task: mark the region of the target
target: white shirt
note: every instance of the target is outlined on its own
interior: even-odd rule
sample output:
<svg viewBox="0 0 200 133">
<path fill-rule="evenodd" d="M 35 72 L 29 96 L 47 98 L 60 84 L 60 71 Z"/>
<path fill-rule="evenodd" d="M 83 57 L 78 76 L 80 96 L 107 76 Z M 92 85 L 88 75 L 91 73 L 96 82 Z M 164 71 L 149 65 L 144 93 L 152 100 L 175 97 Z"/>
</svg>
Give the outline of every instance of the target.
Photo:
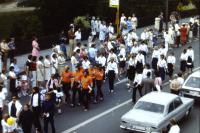
<svg viewBox="0 0 200 133">
<path fill-rule="evenodd" d="M 16 78 L 16 74 L 12 71 L 9 71 L 8 75 L 13 78 Z"/>
<path fill-rule="evenodd" d="M 75 56 L 72 56 L 71 59 L 71 64 L 74 65 L 78 64 L 78 62 Z"/>
<path fill-rule="evenodd" d="M 148 48 L 146 44 L 141 44 L 139 47 L 140 50 L 145 52 L 148 53 Z"/>
<path fill-rule="evenodd" d="M 131 50 L 131 54 L 138 54 L 139 48 L 138 46 L 133 46 Z"/>
<path fill-rule="evenodd" d="M 122 55 L 125 59 L 126 56 L 126 52 L 125 48 L 121 48 L 118 56 Z"/>
<path fill-rule="evenodd" d="M 12 126 L 9 126 L 4 119 L 1 120 L 2 130 L 3 132 L 1 133 L 4 133 L 13 132 L 17 127 L 16 121 Z"/>
<path fill-rule="evenodd" d="M 147 78 L 147 73 L 150 72 L 152 77 L 152 70 L 150 69 L 145 69 L 147 68 L 143 69 L 143 73 L 142 76 L 143 74 L 143 79 Z"/>
<path fill-rule="evenodd" d="M 0 95 L 0 108 L 3 108 L 4 104 L 3 104 L 5 99 L 5 95 L 1 90 Z"/>
<path fill-rule="evenodd" d="M 97 50 L 95 48 L 91 47 L 91 49 L 90 47 L 88 51 L 89 57 L 94 58 L 96 57 L 96 54 Z"/>
<path fill-rule="evenodd" d="M 50 68 L 51 67 L 51 63 L 50 60 L 46 59 L 44 59 L 44 64 L 45 68 Z"/>
<path fill-rule="evenodd" d="M 143 75 L 141 74 L 136 74 L 134 81 L 135 84 L 137 82 L 138 85 L 142 85 L 141 84 L 143 77 Z"/>
<path fill-rule="evenodd" d="M 17 117 L 22 109 L 22 106 L 20 102 L 18 100 L 15 102 L 15 106 L 17 110 L 16 111 L 16 115 Z M 13 101 L 12 101 L 8 103 L 8 114 L 11 115 L 11 107 L 13 103 Z"/>
<path fill-rule="evenodd" d="M 152 59 L 155 58 L 159 59 L 160 57 L 160 51 L 158 50 L 154 50 L 152 55 Z"/>
<path fill-rule="evenodd" d="M 137 53 L 136 60 L 144 65 L 145 65 L 145 59 L 143 54 L 138 54 Z"/>
<path fill-rule="evenodd" d="M 180 129 L 178 125 L 173 125 L 170 129 L 168 133 L 180 133 Z"/>
<path fill-rule="evenodd" d="M 117 62 L 109 62 L 106 69 L 106 72 L 107 74 L 110 70 L 114 70 L 117 75 L 118 73 L 118 67 L 116 63 Z"/>
<path fill-rule="evenodd" d="M 88 60 L 83 60 L 82 62 L 82 66 L 84 70 L 87 69 L 89 69 L 90 65 L 90 61 Z"/>
<path fill-rule="evenodd" d="M 160 48 L 159 51 L 160 51 L 160 55 L 164 55 L 166 58 L 167 52 L 168 50 L 165 48 Z"/>
<path fill-rule="evenodd" d="M 136 61 L 135 59 L 131 58 L 130 58 L 128 62 L 128 65 L 131 66 L 135 66 L 137 62 Z"/>
<path fill-rule="evenodd" d="M 166 68 L 167 68 L 167 64 L 165 60 L 163 59 L 159 59 L 158 62 L 157 66 L 159 67 Z"/>
<path fill-rule="evenodd" d="M 76 46 L 73 51 L 74 52 L 75 52 L 79 49 L 81 48 Z"/>
<path fill-rule="evenodd" d="M 77 40 L 81 40 L 81 32 L 77 31 L 75 33 L 75 39 Z"/>
<path fill-rule="evenodd" d="M 182 86 L 184 82 L 184 78 L 180 77 L 179 77 L 176 79 L 180 82 L 181 86 Z"/>
<path fill-rule="evenodd" d="M 110 50 L 114 48 L 111 42 L 109 41 L 107 44 L 108 50 Z"/>
<path fill-rule="evenodd" d="M 180 59 L 183 60 L 187 61 L 188 57 L 187 53 L 181 53 Z"/>
<path fill-rule="evenodd" d="M 167 63 L 172 63 L 174 65 L 176 63 L 176 59 L 175 56 L 171 56 L 171 55 L 167 57 Z"/>
<path fill-rule="evenodd" d="M 109 53 L 107 60 L 108 63 L 112 57 L 113 59 L 114 57 L 114 61 L 117 62 L 118 62 L 118 60 L 116 54 L 112 53 Z"/>
<path fill-rule="evenodd" d="M 141 40 L 145 40 L 148 39 L 146 33 L 147 32 L 142 32 L 141 35 Z"/>
<path fill-rule="evenodd" d="M 194 61 L 194 50 L 188 49 L 187 52 L 188 58 L 189 56 L 193 59 L 191 60 Z"/>
<path fill-rule="evenodd" d="M 106 64 L 106 58 L 103 56 L 98 56 L 100 57 L 96 58 L 96 61 L 103 66 L 107 65 Z"/>
<path fill-rule="evenodd" d="M 40 106 L 38 105 L 39 101 L 38 102 L 39 97 L 38 99 L 39 94 L 37 93 L 33 95 L 32 104 L 33 108 L 34 107 Z"/>
</svg>

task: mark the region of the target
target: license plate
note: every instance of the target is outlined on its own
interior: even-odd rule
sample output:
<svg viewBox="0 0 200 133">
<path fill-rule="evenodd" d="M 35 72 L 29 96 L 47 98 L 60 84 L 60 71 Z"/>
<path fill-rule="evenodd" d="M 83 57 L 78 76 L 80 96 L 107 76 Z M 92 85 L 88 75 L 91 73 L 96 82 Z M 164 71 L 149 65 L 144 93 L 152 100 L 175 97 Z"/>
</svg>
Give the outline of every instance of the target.
<svg viewBox="0 0 200 133">
<path fill-rule="evenodd" d="M 199 92 L 192 91 L 188 92 L 193 95 L 199 95 Z"/>
</svg>

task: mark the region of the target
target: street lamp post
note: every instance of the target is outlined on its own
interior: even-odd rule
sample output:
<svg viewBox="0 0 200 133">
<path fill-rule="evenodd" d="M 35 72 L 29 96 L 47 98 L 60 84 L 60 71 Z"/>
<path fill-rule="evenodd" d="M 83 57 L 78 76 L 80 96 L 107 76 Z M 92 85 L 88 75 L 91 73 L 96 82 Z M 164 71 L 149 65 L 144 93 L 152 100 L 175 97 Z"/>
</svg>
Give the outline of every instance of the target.
<svg viewBox="0 0 200 133">
<path fill-rule="evenodd" d="M 117 31 L 117 35 L 119 32 L 119 12 L 120 4 L 120 0 L 109 0 L 109 7 L 116 8 L 117 10 L 116 15 L 116 19 Z"/>
</svg>

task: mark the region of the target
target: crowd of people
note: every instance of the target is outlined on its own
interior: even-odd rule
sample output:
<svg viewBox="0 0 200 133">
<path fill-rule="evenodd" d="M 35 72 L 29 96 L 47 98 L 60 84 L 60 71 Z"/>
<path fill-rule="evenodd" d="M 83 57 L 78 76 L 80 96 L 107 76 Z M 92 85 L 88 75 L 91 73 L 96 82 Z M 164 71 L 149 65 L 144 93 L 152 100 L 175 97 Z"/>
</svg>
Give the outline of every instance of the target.
<svg viewBox="0 0 200 133">
<path fill-rule="evenodd" d="M 194 51 L 191 44 L 193 40 L 197 39 L 199 26 L 197 18 L 193 17 L 186 23 L 180 24 L 177 20 L 171 23 L 168 29 L 164 29 L 162 12 L 159 16 L 159 22 L 157 18 L 154 27 L 146 27 L 139 36 L 137 32 L 138 20 L 134 13 L 131 17 L 127 17 L 123 13 L 120 20 L 120 34 L 116 35 L 116 30 L 113 24 L 100 20 L 100 18 L 92 17 L 91 22 L 91 32 L 87 43 L 82 43 L 82 33 L 80 28 L 70 24 L 68 32 L 62 31 L 59 37 L 59 43 L 52 48 L 52 53 L 44 57 L 40 55 L 40 47 L 37 37 L 33 37 L 32 46 L 32 54 L 28 56 L 23 68 L 19 67 L 15 54 L 15 39 L 12 38 L 8 40 L 2 39 L 0 43 L 1 54 L 0 57 L 0 69 L 1 73 L 0 78 L 0 116 L 3 116 L 1 123 L 3 133 L 13 133 L 17 130 L 19 130 L 17 125 L 21 126 L 24 133 L 30 133 L 32 129 L 33 124 L 36 131 L 48 133 L 48 124 L 51 123 L 52 133 L 55 133 L 54 118 L 55 112 L 62 113 L 61 106 L 64 103 L 73 107 L 82 106 L 84 111 L 88 111 L 91 102 L 97 104 L 104 101 L 104 93 L 107 89 L 102 86 L 108 80 L 110 95 L 116 91 L 114 85 L 115 79 L 119 80 L 123 77 L 129 78 L 127 86 L 132 93 L 132 102 L 136 103 L 136 92 L 138 89 L 140 96 L 153 91 L 162 91 L 162 85 L 168 75 L 171 82 L 171 93 L 178 94 L 176 82 L 182 84 L 184 80 L 184 75 L 191 73 L 194 66 Z M 180 71 L 177 78 L 174 82 L 174 72 L 177 62 L 177 58 L 180 58 Z M 176 48 L 188 45 L 188 48 L 183 50 L 180 56 L 174 54 L 172 48 Z M 20 99 L 29 96 L 29 101 L 22 106 Z M 6 99 L 11 99 L 8 104 L 8 109 L 5 113 L 5 103 Z M 44 121 L 44 124 L 39 123 L 42 117 Z M 10 64 L 8 65 L 7 61 L 10 56 Z M 163 43 L 159 44 L 159 39 L 163 40 Z M 42 124 L 45 127 L 42 130 Z M 70 57 L 70 61 L 66 60 Z M 66 46 L 68 41 L 68 46 Z"/>
</svg>

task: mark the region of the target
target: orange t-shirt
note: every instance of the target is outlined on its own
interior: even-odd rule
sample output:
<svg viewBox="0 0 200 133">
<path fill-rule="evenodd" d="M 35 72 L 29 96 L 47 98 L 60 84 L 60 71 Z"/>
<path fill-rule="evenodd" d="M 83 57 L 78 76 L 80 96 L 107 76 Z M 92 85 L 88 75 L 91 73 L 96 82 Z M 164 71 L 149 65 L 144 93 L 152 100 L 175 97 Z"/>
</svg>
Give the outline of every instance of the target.
<svg viewBox="0 0 200 133">
<path fill-rule="evenodd" d="M 95 74 L 96 70 L 94 68 L 90 68 L 88 69 L 89 75 L 90 77 L 94 79 L 95 78 Z"/>
<path fill-rule="evenodd" d="M 104 75 L 104 71 L 103 70 L 99 71 L 101 70 L 96 70 L 95 76 L 96 78 L 96 80 L 103 80 Z"/>
<path fill-rule="evenodd" d="M 70 72 L 63 71 L 62 76 L 62 81 L 66 83 L 70 83 L 71 81 L 72 76 L 73 78 L 73 74 Z"/>
<path fill-rule="evenodd" d="M 85 77 L 84 75 L 81 79 L 82 87 L 83 90 L 88 90 L 89 89 L 88 86 L 91 85 L 92 81 L 92 78 L 89 76 Z"/>
<path fill-rule="evenodd" d="M 79 80 L 80 82 L 83 75 L 82 71 L 77 71 L 73 73 L 74 81 L 78 82 Z"/>
</svg>

